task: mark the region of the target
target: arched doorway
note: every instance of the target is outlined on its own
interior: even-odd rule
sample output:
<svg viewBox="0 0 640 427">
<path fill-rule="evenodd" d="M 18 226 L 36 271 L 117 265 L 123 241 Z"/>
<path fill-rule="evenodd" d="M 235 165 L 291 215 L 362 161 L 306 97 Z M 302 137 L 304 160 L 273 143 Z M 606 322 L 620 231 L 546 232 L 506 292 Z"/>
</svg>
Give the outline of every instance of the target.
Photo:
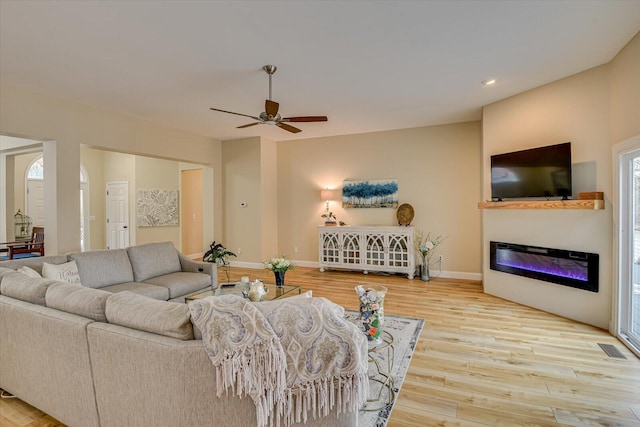
<svg viewBox="0 0 640 427">
<path fill-rule="evenodd" d="M 44 227 L 44 167 L 43 156 L 41 155 L 32 161 L 27 169 L 25 179 L 25 206 L 26 214 L 30 216 L 34 226 L 39 226 Z M 90 248 L 90 230 L 89 181 L 87 172 L 83 165 L 80 165 L 80 233 L 81 240 L 80 242 L 81 252 Z"/>
</svg>

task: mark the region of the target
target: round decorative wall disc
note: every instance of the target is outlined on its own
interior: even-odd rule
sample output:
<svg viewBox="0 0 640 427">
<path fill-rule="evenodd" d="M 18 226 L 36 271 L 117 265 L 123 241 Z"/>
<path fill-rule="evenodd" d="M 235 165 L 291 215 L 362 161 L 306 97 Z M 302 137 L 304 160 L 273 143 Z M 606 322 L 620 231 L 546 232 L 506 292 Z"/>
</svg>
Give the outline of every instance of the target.
<svg viewBox="0 0 640 427">
<path fill-rule="evenodd" d="M 397 210 L 397 218 L 399 225 L 409 226 L 414 217 L 414 209 L 410 204 L 404 203 L 399 206 Z"/>
</svg>

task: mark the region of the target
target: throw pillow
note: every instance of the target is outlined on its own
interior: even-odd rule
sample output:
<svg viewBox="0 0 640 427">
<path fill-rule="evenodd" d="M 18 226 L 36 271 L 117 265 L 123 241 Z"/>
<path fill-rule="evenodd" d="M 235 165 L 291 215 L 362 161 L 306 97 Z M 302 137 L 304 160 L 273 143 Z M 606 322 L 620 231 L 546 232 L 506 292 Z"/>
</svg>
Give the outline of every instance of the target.
<svg viewBox="0 0 640 427">
<path fill-rule="evenodd" d="M 80 280 L 77 266 L 75 261 L 71 261 L 66 263 L 60 264 L 55 264 L 43 263 L 42 270 L 42 277 L 59 281 L 71 283 L 80 283 Z"/>
<path fill-rule="evenodd" d="M 24 266 L 20 268 L 16 270 L 16 271 L 25 275 L 29 277 L 36 278 L 42 278 L 42 276 L 35 270 L 29 267 L 25 266 Z"/>
</svg>

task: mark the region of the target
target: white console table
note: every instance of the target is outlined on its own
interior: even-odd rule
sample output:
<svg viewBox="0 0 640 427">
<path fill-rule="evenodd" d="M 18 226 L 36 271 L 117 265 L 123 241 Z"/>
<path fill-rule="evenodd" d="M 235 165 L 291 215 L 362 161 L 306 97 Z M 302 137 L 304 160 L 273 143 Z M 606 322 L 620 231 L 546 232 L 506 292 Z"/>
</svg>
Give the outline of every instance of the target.
<svg viewBox="0 0 640 427">
<path fill-rule="evenodd" d="M 363 226 L 359 227 L 345 226 L 319 226 L 319 266 L 322 273 L 328 268 L 340 268 L 354 270 L 363 270 L 365 275 L 370 271 L 380 271 L 407 274 L 409 279 L 413 279 L 415 271 L 414 246 L 414 228 L 401 226 Z"/>
</svg>

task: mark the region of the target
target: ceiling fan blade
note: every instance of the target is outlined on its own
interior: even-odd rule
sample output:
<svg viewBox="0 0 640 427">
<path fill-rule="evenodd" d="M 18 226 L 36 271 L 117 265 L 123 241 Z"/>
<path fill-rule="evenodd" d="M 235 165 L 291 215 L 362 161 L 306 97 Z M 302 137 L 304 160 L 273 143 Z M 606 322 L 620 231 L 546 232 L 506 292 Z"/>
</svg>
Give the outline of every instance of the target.
<svg viewBox="0 0 640 427">
<path fill-rule="evenodd" d="M 252 118 L 252 119 L 260 121 L 261 119 L 258 117 L 253 116 L 224 110 L 219 109 L 215 108 L 210 108 L 210 110 L 227 113 L 242 116 Z"/>
<path fill-rule="evenodd" d="M 269 99 L 268 98 L 265 102 L 265 110 L 266 114 L 274 118 L 277 114 L 279 109 L 279 103 L 276 102 Z"/>
<path fill-rule="evenodd" d="M 293 117 L 283 118 L 282 121 L 291 122 L 317 122 L 326 121 L 329 119 L 325 116 L 301 116 L 299 117 Z"/>
<path fill-rule="evenodd" d="M 256 123 L 252 123 L 236 127 L 239 129 L 244 128 L 245 128 L 253 126 L 260 124 L 262 124 L 262 122 L 254 122 Z"/>
<path fill-rule="evenodd" d="M 297 133 L 301 132 L 301 130 L 297 128 L 287 124 L 280 122 L 279 122 L 275 124 L 277 125 L 277 126 L 283 129 L 293 133 Z"/>
</svg>

